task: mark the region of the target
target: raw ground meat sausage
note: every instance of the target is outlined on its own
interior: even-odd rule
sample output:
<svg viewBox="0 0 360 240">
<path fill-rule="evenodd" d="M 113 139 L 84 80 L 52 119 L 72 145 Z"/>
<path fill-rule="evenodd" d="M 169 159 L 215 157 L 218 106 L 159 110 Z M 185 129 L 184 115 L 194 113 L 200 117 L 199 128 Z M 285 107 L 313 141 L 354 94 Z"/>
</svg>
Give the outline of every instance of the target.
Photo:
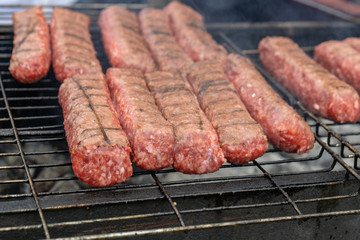
<svg viewBox="0 0 360 240">
<path fill-rule="evenodd" d="M 285 37 L 266 37 L 259 42 L 260 58 L 266 70 L 270 72 L 274 77 L 278 81 L 284 86 L 304 104 L 308 109 L 321 116 L 340 123 L 349 122 L 354 122 L 358 121 L 360 114 L 360 109 L 359 96 L 354 88 L 339 79 L 313 60 L 294 42 L 290 39 Z"/>
<path fill-rule="evenodd" d="M 139 14 L 139 20 L 142 33 L 156 61 L 158 66 L 161 71 L 178 71 L 184 69 L 188 69 L 193 62 L 191 58 L 181 49 L 171 31 L 169 20 L 169 18 L 165 12 L 159 9 L 146 8 L 142 10 Z"/>
<path fill-rule="evenodd" d="M 14 35 L 12 55 L 10 61 L 9 70 L 14 78 L 23 83 L 33 83 L 45 77 L 49 69 L 51 61 L 50 38 L 48 26 L 42 11 L 41 7 L 37 6 L 20 12 L 14 13 L 12 18 L 13 20 Z"/>
<path fill-rule="evenodd" d="M 218 45 L 211 35 L 207 32 L 203 22 L 203 18 L 200 14 L 190 7 L 176 1 L 173 1 L 167 5 L 164 9 L 170 18 L 170 22 L 172 30 L 179 44 L 183 49 L 194 61 L 209 60 L 216 60 L 222 63 L 226 60 L 227 53 L 224 47 Z"/>
<path fill-rule="evenodd" d="M 109 68 L 106 73 L 107 80 L 113 102 L 121 123 L 125 131 L 132 146 L 133 152 L 133 161 L 136 166 L 146 170 L 159 170 L 171 166 L 173 163 L 174 137 L 173 128 L 164 118 L 156 105 L 154 98 L 147 87 L 145 79 L 141 71 L 134 69 L 129 69 Z"/>
<path fill-rule="evenodd" d="M 147 49 L 146 44 L 141 34 L 137 17 L 134 13 L 123 8 L 114 6 L 102 10 L 99 16 L 98 23 L 101 31 L 104 48 L 110 63 L 113 67 L 124 68 L 134 68 L 142 71 L 143 72 L 152 72 L 157 68 L 149 50 Z"/>
<path fill-rule="evenodd" d="M 348 44 L 356 50 L 360 52 L 360 38 L 354 37 L 349 37 L 351 38 L 347 38 L 343 41 Z"/>
<path fill-rule="evenodd" d="M 241 101 L 233 85 L 227 80 L 220 63 L 213 61 L 196 62 L 191 68 L 188 75 L 188 79 L 197 97 L 201 107 L 212 124 L 218 135 L 220 145 L 224 153 L 226 159 L 233 164 L 244 164 L 261 156 L 267 151 L 267 139 L 261 127 L 250 115 Z"/>
<path fill-rule="evenodd" d="M 227 63 L 224 67 L 225 71 L 237 90 L 238 93 L 252 117 L 262 126 L 266 135 L 273 146 L 285 152 L 296 152 L 299 154 L 307 152 L 314 146 L 314 136 L 309 125 L 298 115 L 296 111 L 285 102 L 271 87 L 248 59 L 237 54 L 229 54 Z"/>
<path fill-rule="evenodd" d="M 59 89 L 59 102 L 63 110 L 65 131 L 70 153 L 74 173 L 82 181 L 92 186 L 103 187 L 112 185 L 127 180 L 132 174 L 132 168 L 130 158 L 131 149 L 127 138 L 121 127 L 111 101 L 109 91 L 106 84 L 105 77 L 102 73 L 97 74 L 85 75 L 76 75 L 70 78 L 66 79 Z"/>
<path fill-rule="evenodd" d="M 92 42 L 90 33 L 89 32 L 90 18 L 84 14 L 61 8 L 56 7 L 53 11 L 50 24 L 52 48 L 52 55 L 53 67 L 56 79 L 61 83 L 65 79 L 77 74 L 85 74 L 103 72 L 100 63 L 96 57 L 96 53 Z"/>
<path fill-rule="evenodd" d="M 341 79 L 343 80 L 352 86 L 360 93 L 360 53 L 350 45 L 345 42 L 337 41 L 327 41 L 322 43 L 315 47 L 314 54 L 314 59 L 324 67 Z"/>
<path fill-rule="evenodd" d="M 223 153 L 219 145 L 217 136 L 215 131 L 206 117 L 198 105 L 196 98 L 193 94 L 187 81 L 183 79 L 181 73 L 161 72 L 145 73 L 146 80 L 149 88 L 153 94 L 156 102 L 165 119 L 173 126 L 175 138 L 174 159 L 174 168 L 181 172 L 191 174 L 198 174 L 211 173 L 217 171 L 225 161 Z"/>
</svg>

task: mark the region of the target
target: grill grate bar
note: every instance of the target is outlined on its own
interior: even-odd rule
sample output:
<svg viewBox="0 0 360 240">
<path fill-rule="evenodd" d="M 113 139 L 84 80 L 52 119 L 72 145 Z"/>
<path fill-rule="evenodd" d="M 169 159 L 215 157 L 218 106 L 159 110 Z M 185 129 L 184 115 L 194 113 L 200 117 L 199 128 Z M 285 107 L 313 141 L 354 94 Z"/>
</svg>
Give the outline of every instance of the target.
<svg viewBox="0 0 360 240">
<path fill-rule="evenodd" d="M 182 227 L 185 227 L 185 224 L 179 211 L 176 206 L 176 203 L 175 203 L 167 192 L 165 188 L 161 182 L 158 178 L 153 172 L 152 174 L 151 174 L 156 183 L 159 187 L 161 191 L 165 196 L 168 201 L 173 209 Z"/>
<path fill-rule="evenodd" d="M 256 160 L 253 160 L 254 164 L 264 173 L 264 177 L 265 175 L 276 187 L 283 195 L 292 206 L 297 213 L 297 214 L 302 215 L 302 214 L 300 210 L 296 204 L 290 197 L 286 191 L 279 185 L 271 175 L 271 174 L 266 171 Z"/>
<path fill-rule="evenodd" d="M 163 228 L 147 230 L 142 230 L 123 232 L 119 232 L 106 234 L 92 235 L 87 235 L 79 237 L 61 238 L 54 238 L 57 240 L 81 240 L 104 239 L 110 239 L 128 237 L 136 237 L 150 235 L 167 233 L 171 233 L 183 231 L 187 231 L 202 230 L 213 228 L 233 227 L 235 226 L 265 223 L 270 223 L 274 222 L 285 221 L 304 220 L 313 218 L 326 217 L 340 216 L 351 215 L 355 215 L 360 214 L 360 210 L 352 210 L 348 211 L 338 211 L 323 213 L 307 214 L 291 216 L 286 216 L 274 218 L 266 218 L 247 220 L 231 221 L 219 223 L 205 224 L 194 225 L 190 225 L 183 227 L 175 227 Z"/>
<path fill-rule="evenodd" d="M 46 238 L 49 240 L 50 236 L 46 222 L 42 209 L 40 205 L 39 199 L 36 192 L 30 172 L 27 161 L 24 154 L 18 133 L 17 132 L 14 118 L 12 116 L 12 112 L 11 112 L 9 104 L 7 100 L 6 94 L 2 80 L 1 75 L 0 76 L 0 85 L 3 97 L 3 99 L 5 103 L 12 127 L 13 127 L 14 132 L 18 148 L 19 149 L 22 161 L 23 161 L 24 167 L 33 198 L 36 205 L 37 209 L 42 225 Z"/>
</svg>

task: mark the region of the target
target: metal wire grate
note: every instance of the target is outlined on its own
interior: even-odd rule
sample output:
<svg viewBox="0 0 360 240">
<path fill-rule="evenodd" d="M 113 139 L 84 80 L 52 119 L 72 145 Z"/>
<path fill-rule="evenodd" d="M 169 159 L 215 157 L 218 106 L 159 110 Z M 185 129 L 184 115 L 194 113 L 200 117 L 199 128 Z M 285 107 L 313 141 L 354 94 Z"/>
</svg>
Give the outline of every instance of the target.
<svg viewBox="0 0 360 240">
<path fill-rule="evenodd" d="M 359 188 L 360 184 L 358 152 L 360 124 L 337 124 L 313 115 L 272 79 L 261 67 L 256 46 L 260 39 L 268 35 L 283 35 L 291 37 L 310 54 L 314 45 L 329 39 L 340 39 L 350 36 L 360 36 L 357 24 L 341 22 L 325 23 L 315 22 L 294 22 L 290 23 L 215 23 L 207 25 L 209 30 L 217 40 L 231 51 L 240 53 L 250 57 L 274 88 L 306 119 L 317 137 L 315 147 L 308 154 L 300 155 L 283 153 L 271 147 L 264 156 L 250 163 L 240 166 L 224 165 L 217 173 L 200 176 L 190 176 L 176 172 L 171 168 L 156 172 L 148 172 L 135 168 L 133 176 L 125 183 L 105 188 L 91 188 L 81 183 L 72 173 L 70 157 L 66 143 L 61 109 L 57 101 L 58 84 L 52 71 L 40 82 L 30 85 L 23 85 L 14 80 L 7 69 L 12 48 L 12 27 L 4 25 L 0 27 L 0 202 L 0 235 L 9 238 L 57 238 L 92 239 L 130 237 L 147 238 L 171 235 L 182 240 L 187 237 L 206 236 L 216 237 L 253 235 L 262 233 L 270 237 L 292 235 L 305 230 L 309 238 L 316 237 L 317 232 L 322 230 L 323 237 L 354 231 L 348 234 L 357 233 L 360 210 Z M 98 55 L 104 69 L 109 66 L 102 47 L 99 31 L 95 23 L 99 10 L 108 5 L 77 5 L 71 7 L 92 16 L 91 32 Z M 282 233 L 270 229 L 296 226 L 295 232 Z M 126 6 L 136 11 L 149 5 L 131 4 Z M 3 21 L 11 15 L 0 15 Z M 338 229 L 333 226 L 334 221 Z"/>
</svg>

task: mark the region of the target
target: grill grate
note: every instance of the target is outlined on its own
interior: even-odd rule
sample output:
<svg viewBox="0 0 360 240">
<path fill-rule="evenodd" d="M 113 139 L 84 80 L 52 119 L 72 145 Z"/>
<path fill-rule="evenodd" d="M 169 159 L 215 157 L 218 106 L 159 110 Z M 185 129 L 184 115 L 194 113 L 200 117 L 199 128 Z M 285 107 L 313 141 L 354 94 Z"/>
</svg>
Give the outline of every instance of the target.
<svg viewBox="0 0 360 240">
<path fill-rule="evenodd" d="M 306 119 L 316 136 L 315 148 L 305 155 L 287 154 L 270 147 L 264 156 L 250 163 L 240 166 L 224 165 L 217 173 L 200 176 L 187 176 L 169 169 L 150 173 L 134 168 L 134 175 L 125 183 L 101 189 L 84 186 L 73 174 L 63 126 L 61 109 L 57 101 L 58 84 L 51 70 L 46 78 L 32 85 L 23 85 L 14 80 L 7 69 L 12 48 L 12 26 L 0 26 L 0 200 L 0 235 L 5 237 L 96 239 L 126 237 L 135 237 L 147 239 L 151 236 L 173 234 L 180 239 L 192 236 L 210 236 L 214 237 L 254 235 L 279 236 L 285 237 L 286 233 L 270 230 L 273 228 L 295 226 L 302 235 L 305 230 L 310 238 L 316 237 L 317 231 L 323 230 L 323 234 L 335 234 L 338 230 L 328 223 L 336 222 L 338 227 L 345 230 L 357 231 L 360 212 L 359 188 L 360 184 L 359 167 L 360 124 L 338 124 L 317 117 L 309 112 L 263 70 L 259 60 L 256 45 L 261 38 L 270 35 L 284 35 L 293 38 L 310 55 L 314 46 L 322 41 L 360 35 L 357 25 L 345 22 L 287 22 L 283 23 L 208 23 L 208 29 L 218 41 L 230 50 L 250 57 L 274 88 Z M 71 6 L 91 16 L 92 21 L 91 32 L 98 56 L 105 70 L 109 66 L 101 42 L 99 30 L 95 24 L 99 10 L 109 5 L 80 5 Z M 127 7 L 135 11 L 148 6 L 144 4 L 128 4 Z M 11 14 L 1 15 L 0 20 L 8 20 Z M 290 237 L 298 232 L 289 231 Z M 312 220 L 317 224 L 315 231 Z"/>
</svg>

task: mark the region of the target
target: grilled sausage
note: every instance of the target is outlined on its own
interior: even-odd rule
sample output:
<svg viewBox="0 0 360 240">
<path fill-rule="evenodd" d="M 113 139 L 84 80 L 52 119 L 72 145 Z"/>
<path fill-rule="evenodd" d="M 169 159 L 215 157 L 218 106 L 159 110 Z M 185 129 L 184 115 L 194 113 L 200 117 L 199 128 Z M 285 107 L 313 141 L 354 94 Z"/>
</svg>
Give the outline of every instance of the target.
<svg viewBox="0 0 360 240">
<path fill-rule="evenodd" d="M 347 38 L 343 41 L 348 44 L 356 50 L 360 52 L 360 38 L 354 37 L 349 37 L 351 38 Z"/>
<path fill-rule="evenodd" d="M 14 13 L 12 18 L 13 20 L 14 35 L 12 55 L 10 61 L 9 70 L 14 78 L 23 83 L 33 83 L 45 77 L 49 69 L 51 61 L 50 38 L 48 26 L 42 11 L 41 7 L 37 6 L 20 12 Z"/>
<path fill-rule="evenodd" d="M 149 88 L 153 94 L 156 102 L 165 119 L 173 126 L 175 138 L 174 159 L 174 168 L 179 171 L 190 174 L 201 174 L 214 172 L 218 170 L 225 161 L 223 153 L 219 145 L 217 136 L 215 131 L 206 117 L 200 108 L 195 97 L 191 91 L 188 83 L 183 78 L 180 73 L 161 72 L 145 73 L 146 80 Z"/>
<path fill-rule="evenodd" d="M 50 24 L 52 47 L 52 53 L 53 67 L 56 79 L 62 83 L 65 79 L 77 74 L 85 74 L 102 72 L 101 65 L 96 57 L 96 53 L 93 45 L 89 31 L 90 20 L 89 17 L 83 14 L 66 9 L 56 7 L 53 11 Z"/>
<path fill-rule="evenodd" d="M 155 70 L 156 66 L 150 52 L 147 48 L 140 31 L 138 20 L 135 14 L 123 8 L 113 6 L 105 9 L 100 13 L 98 20 L 98 24 L 101 30 L 103 45 L 110 63 L 113 67 L 126 68 L 134 68 L 142 71 L 143 72 L 151 72 Z"/>
<path fill-rule="evenodd" d="M 359 96 L 354 88 L 339 79 L 309 57 L 306 53 L 302 51 L 300 47 L 290 39 L 285 37 L 268 37 L 261 40 L 259 46 L 260 54 L 260 58 L 264 66 L 274 77 L 278 81 L 300 100 L 307 108 L 322 117 L 327 118 L 340 123 L 349 122 L 355 122 L 359 119 L 360 111 Z"/>
<path fill-rule="evenodd" d="M 227 54 L 225 48 L 217 44 L 210 34 L 206 30 L 203 21 L 203 17 L 197 12 L 190 7 L 176 1 L 171 1 L 164 9 L 169 16 L 172 30 L 179 44 L 183 49 L 194 61 L 209 60 L 216 60 L 223 63 L 226 59 Z"/>
<path fill-rule="evenodd" d="M 164 118 L 156 105 L 154 98 L 148 89 L 143 75 L 140 70 L 130 69 L 109 68 L 106 73 L 106 77 L 115 108 L 118 114 L 120 122 L 124 128 L 133 149 L 133 161 L 135 165 L 145 170 L 159 170 L 171 166 L 173 162 L 174 136 L 172 127 Z"/>
<path fill-rule="evenodd" d="M 314 59 L 324 67 L 341 79 L 343 80 L 355 88 L 360 93 L 360 53 L 350 45 L 345 42 L 337 41 L 326 41 L 315 47 L 314 54 Z"/>
<path fill-rule="evenodd" d="M 224 153 L 226 159 L 233 164 L 243 164 L 261 156 L 267 151 L 267 139 L 261 127 L 250 115 L 241 101 L 234 87 L 226 78 L 221 65 L 215 61 L 205 61 L 195 63 L 191 68 L 188 75 L 188 79 L 197 97 L 202 109 L 218 134 L 220 145 Z"/>
<path fill-rule="evenodd" d="M 139 14 L 140 27 L 143 35 L 155 59 L 160 70 L 165 71 L 178 71 L 184 69 L 188 69 L 193 62 L 191 58 L 182 50 L 176 41 L 174 36 L 172 34 L 170 27 L 169 19 L 166 13 L 159 9 L 152 9 L 148 8 L 142 10 Z"/>
<path fill-rule="evenodd" d="M 271 144 L 275 147 L 286 152 L 296 152 L 300 154 L 307 152 L 314 146 L 314 136 L 308 124 L 297 114 L 295 110 L 291 107 L 268 85 L 266 81 L 253 65 L 250 60 L 237 54 L 230 54 L 224 67 L 226 73 L 231 81 L 234 85 L 241 99 L 251 115 L 262 127 Z"/>
<path fill-rule="evenodd" d="M 64 124 L 67 140 L 69 147 L 73 169 L 76 176 L 84 182 L 92 186 L 103 187 L 112 185 L 127 180 L 132 174 L 132 168 L 130 158 L 131 149 L 127 138 L 120 125 L 110 98 L 104 75 L 100 72 L 99 74 L 83 75 L 76 75 L 70 78 L 66 79 L 59 89 L 59 102 L 62 106 L 64 118 Z"/>
</svg>

